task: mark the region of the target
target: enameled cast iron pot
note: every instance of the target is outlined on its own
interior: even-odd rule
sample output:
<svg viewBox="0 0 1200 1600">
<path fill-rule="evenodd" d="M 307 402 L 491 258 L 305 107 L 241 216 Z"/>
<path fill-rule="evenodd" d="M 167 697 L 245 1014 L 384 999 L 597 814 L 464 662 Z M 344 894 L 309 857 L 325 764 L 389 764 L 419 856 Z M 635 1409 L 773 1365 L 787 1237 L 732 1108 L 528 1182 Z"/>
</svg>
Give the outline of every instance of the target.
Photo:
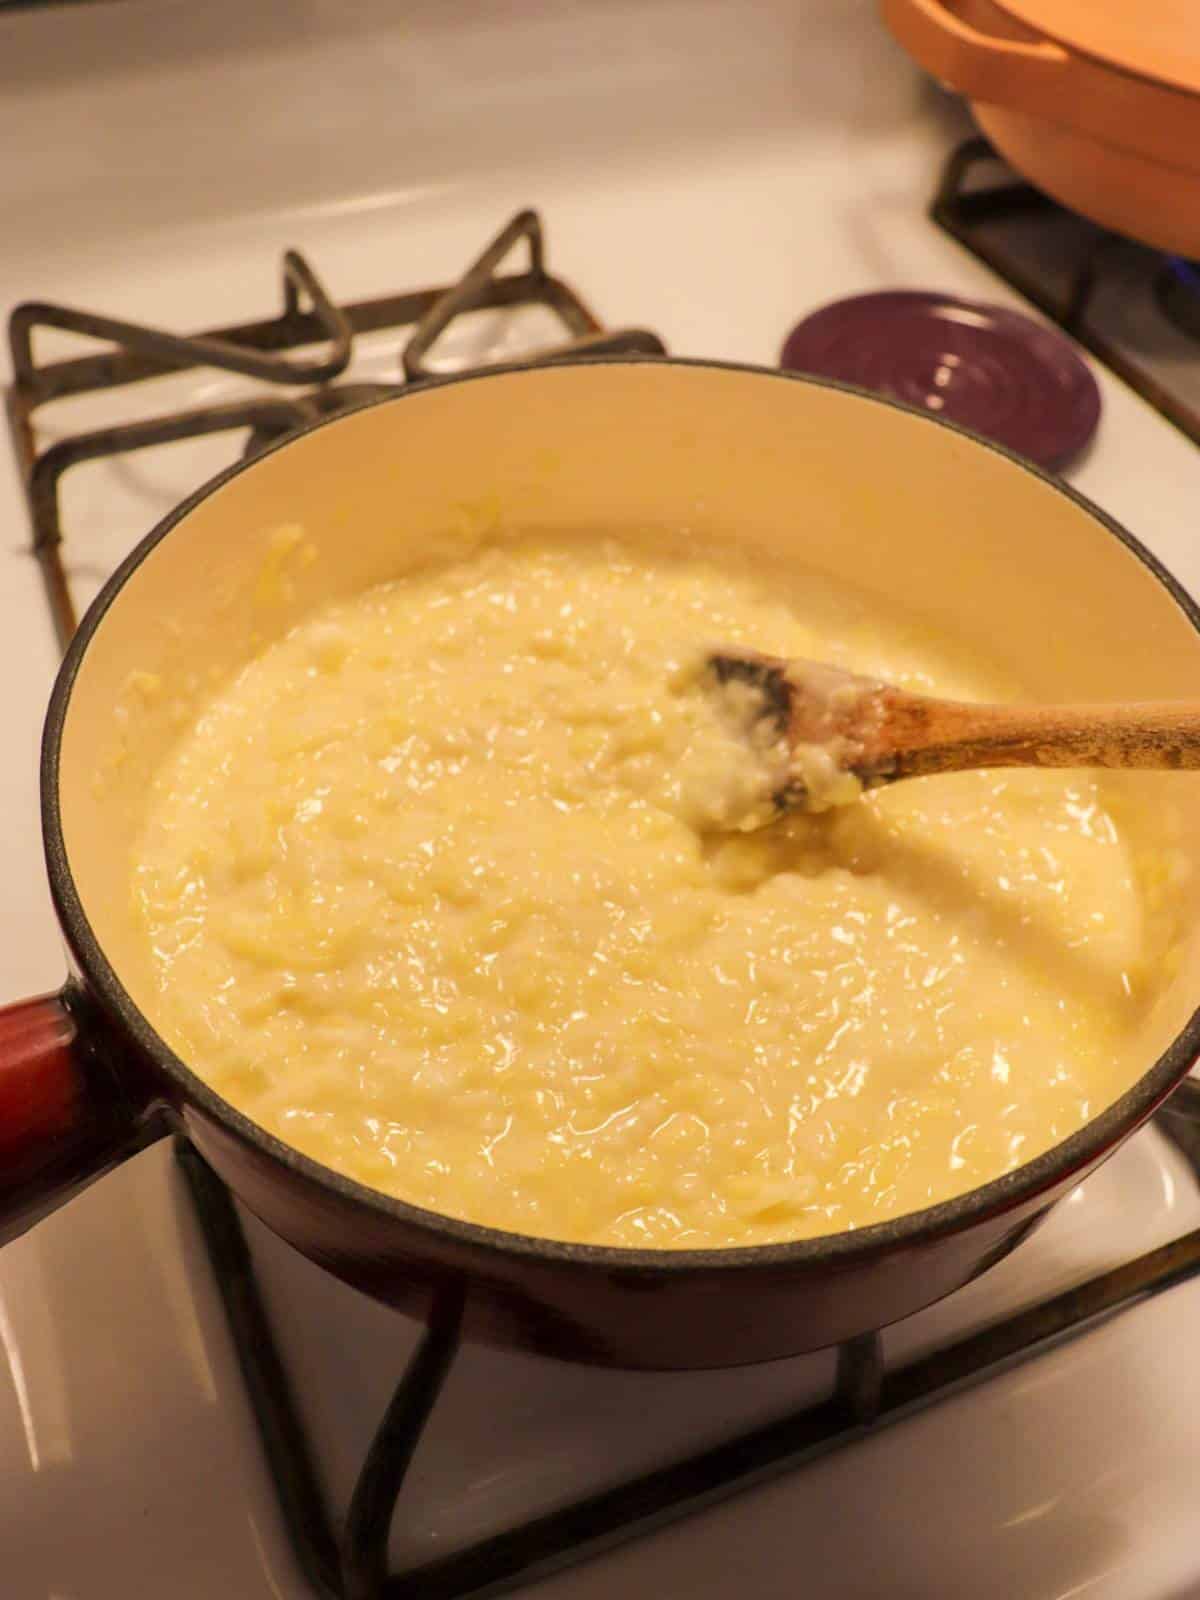
<svg viewBox="0 0 1200 1600">
<path fill-rule="evenodd" d="M 947 0 L 880 0 L 884 20 L 901 45 L 934 76 L 968 98 L 976 121 L 997 151 L 1048 195 L 1105 227 L 1186 259 L 1200 256 L 1200 36 L 1191 0 Z"/>
<path fill-rule="evenodd" d="M 213 1093 L 154 1033 L 149 973 L 129 918 L 128 853 L 149 774 L 199 698 L 259 645 L 320 603 L 395 576 L 411 563 L 469 542 L 500 521 L 563 532 L 630 526 L 718 530 L 865 588 L 883 601 L 975 638 L 1047 698 L 1162 697 L 1192 692 L 1200 678 L 1200 617 L 1191 602 L 1131 537 L 1069 490 L 991 447 L 926 415 L 855 392 L 777 373 L 702 363 L 617 360 L 514 369 L 428 386 L 325 422 L 213 481 L 145 538 L 104 589 L 69 649 L 50 705 L 43 750 L 43 816 L 50 881 L 74 967 L 65 993 L 0 1013 L 0 1238 L 10 1237 L 132 1152 L 171 1129 L 182 1130 L 247 1207 L 310 1258 L 368 1293 L 422 1315 L 436 1294 L 464 1295 L 468 1335 L 564 1357 L 620 1365 L 683 1368 L 754 1362 L 824 1346 L 899 1318 L 949 1293 L 1010 1251 L 1052 1204 L 1139 1125 L 1186 1072 L 1198 1049 L 1196 951 L 1187 951 L 1139 1041 L 1128 1094 L 1067 1141 L 1000 1180 L 942 1205 L 864 1230 L 806 1242 L 714 1252 L 657 1252 L 563 1244 L 509 1234 L 423 1211 L 339 1177 L 264 1133 Z M 1186 777 L 1148 775 L 1165 821 L 1178 810 L 1180 847 L 1200 855 L 1186 818 Z"/>
</svg>

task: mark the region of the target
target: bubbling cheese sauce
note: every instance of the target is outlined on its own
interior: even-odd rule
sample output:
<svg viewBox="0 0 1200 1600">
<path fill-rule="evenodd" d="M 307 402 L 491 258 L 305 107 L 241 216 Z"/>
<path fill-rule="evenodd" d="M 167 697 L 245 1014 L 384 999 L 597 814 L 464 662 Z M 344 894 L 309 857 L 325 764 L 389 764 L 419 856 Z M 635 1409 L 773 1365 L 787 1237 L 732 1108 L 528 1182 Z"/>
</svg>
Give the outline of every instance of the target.
<svg viewBox="0 0 1200 1600">
<path fill-rule="evenodd" d="M 1076 1129 L 1128 1086 L 1124 1047 L 1138 1014 L 1142 911 L 1129 849 L 1089 775 L 1051 772 L 966 773 L 906 783 L 818 815 L 789 817 L 755 834 L 720 831 L 765 799 L 771 775 L 701 692 L 698 664 L 715 641 L 830 662 L 931 693 L 1001 699 L 1014 688 L 849 591 L 748 565 L 733 549 L 694 553 L 599 537 L 503 539 L 328 608 L 267 649 L 212 701 L 157 777 L 131 872 L 136 911 L 153 954 L 161 1034 L 227 1100 L 294 1147 L 373 1187 L 439 1212 L 542 1237 L 661 1248 L 747 1245 L 860 1227 L 946 1198 L 1009 1170 Z"/>
</svg>

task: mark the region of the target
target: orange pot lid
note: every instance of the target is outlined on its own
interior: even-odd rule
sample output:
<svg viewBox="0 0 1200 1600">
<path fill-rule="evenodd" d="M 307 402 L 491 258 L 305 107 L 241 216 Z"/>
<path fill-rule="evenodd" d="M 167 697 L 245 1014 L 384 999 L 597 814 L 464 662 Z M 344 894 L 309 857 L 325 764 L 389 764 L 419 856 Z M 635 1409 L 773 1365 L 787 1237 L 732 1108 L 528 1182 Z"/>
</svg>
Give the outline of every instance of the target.
<svg viewBox="0 0 1200 1600">
<path fill-rule="evenodd" d="M 1185 91 L 1200 94 L 1200 0 L 1091 0 L 992 0 L 995 5 L 1031 29 L 1077 53 L 1090 56 L 1127 72 L 1149 78 Z M 1200 120 L 1196 134 L 1200 140 Z"/>
</svg>

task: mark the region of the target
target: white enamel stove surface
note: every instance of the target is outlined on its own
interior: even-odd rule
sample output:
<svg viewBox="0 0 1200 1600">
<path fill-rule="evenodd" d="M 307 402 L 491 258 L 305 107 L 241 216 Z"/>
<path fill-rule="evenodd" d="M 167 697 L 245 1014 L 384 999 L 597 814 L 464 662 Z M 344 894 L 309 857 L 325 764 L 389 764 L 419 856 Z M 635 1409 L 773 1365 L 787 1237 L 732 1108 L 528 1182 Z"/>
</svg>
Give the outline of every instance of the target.
<svg viewBox="0 0 1200 1600">
<path fill-rule="evenodd" d="M 157 2 L 0 14 L 0 144 L 21 158 L 7 163 L 0 310 L 24 298 L 56 299 L 185 330 L 268 314 L 278 301 L 277 259 L 286 245 L 305 249 L 335 295 L 348 299 L 449 280 L 519 206 L 537 205 L 546 219 L 550 262 L 608 323 L 655 327 L 678 353 L 772 362 L 791 323 L 815 304 L 853 290 L 908 284 L 1013 299 L 924 219 L 939 160 L 966 125 L 887 43 L 866 0 L 732 4 L 621 0 L 502 7 L 283 0 L 260 8 Z M 806 1596 L 1157 1597 L 1200 1595 L 1200 1552 L 1194 1538 L 1200 1470 L 1200 1284 L 1179 1289 L 819 1465 L 551 1581 L 546 1596 Z M 298 1600 L 309 1593 L 289 1556 L 194 1223 L 165 1149 L 157 1149 L 104 1182 L 0 1256 L 0 1566 L 3 1600 L 123 1600 L 132 1595 Z M 824 1357 L 720 1375 L 605 1375 L 472 1350 L 462 1357 L 411 1485 L 396 1555 L 430 1555 L 577 1491 L 804 1403 L 828 1378 Z M 36 738 L 57 658 L 7 445 L 0 447 L 0 728 L 8 758 L 0 766 L 0 981 L 5 999 L 58 984 L 63 962 L 44 887 L 36 822 Z M 959 1296 L 886 1336 L 901 1356 L 1198 1225 L 1200 1204 L 1185 1167 L 1152 1131 L 1136 1138 L 1014 1258 Z M 341 1501 L 414 1335 L 403 1321 L 339 1287 L 256 1229 L 254 1239 L 335 1498 Z M 1200 453 L 1103 373 L 1105 416 L 1095 448 L 1071 477 L 1200 589 L 1194 520 Z M 178 497 L 229 459 L 230 444 L 210 441 L 77 472 L 65 495 L 68 554 L 82 595 Z M 132 415 L 154 400 L 203 405 L 238 391 L 236 380 L 201 372 L 123 398 Z M 447 348 L 518 348 L 544 325 L 476 319 Z M 117 413 L 82 401 L 61 422 L 82 426 Z M 369 348 L 367 370 L 392 374 L 394 344 Z"/>
</svg>

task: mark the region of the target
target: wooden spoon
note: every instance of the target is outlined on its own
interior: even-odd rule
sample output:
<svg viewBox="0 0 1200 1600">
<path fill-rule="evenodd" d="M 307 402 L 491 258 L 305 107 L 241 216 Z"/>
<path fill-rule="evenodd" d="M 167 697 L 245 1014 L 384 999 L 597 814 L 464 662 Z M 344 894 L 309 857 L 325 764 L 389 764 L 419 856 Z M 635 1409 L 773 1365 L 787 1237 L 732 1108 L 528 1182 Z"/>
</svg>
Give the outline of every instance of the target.
<svg viewBox="0 0 1200 1600">
<path fill-rule="evenodd" d="M 1005 766 L 1200 769 L 1200 703 L 1182 701 L 1054 706 L 1013 706 L 959 702 L 920 695 L 825 664 L 723 648 L 708 657 L 709 680 L 748 733 L 759 756 L 774 764 L 776 811 L 818 811 L 895 780 L 952 771 Z"/>
</svg>

